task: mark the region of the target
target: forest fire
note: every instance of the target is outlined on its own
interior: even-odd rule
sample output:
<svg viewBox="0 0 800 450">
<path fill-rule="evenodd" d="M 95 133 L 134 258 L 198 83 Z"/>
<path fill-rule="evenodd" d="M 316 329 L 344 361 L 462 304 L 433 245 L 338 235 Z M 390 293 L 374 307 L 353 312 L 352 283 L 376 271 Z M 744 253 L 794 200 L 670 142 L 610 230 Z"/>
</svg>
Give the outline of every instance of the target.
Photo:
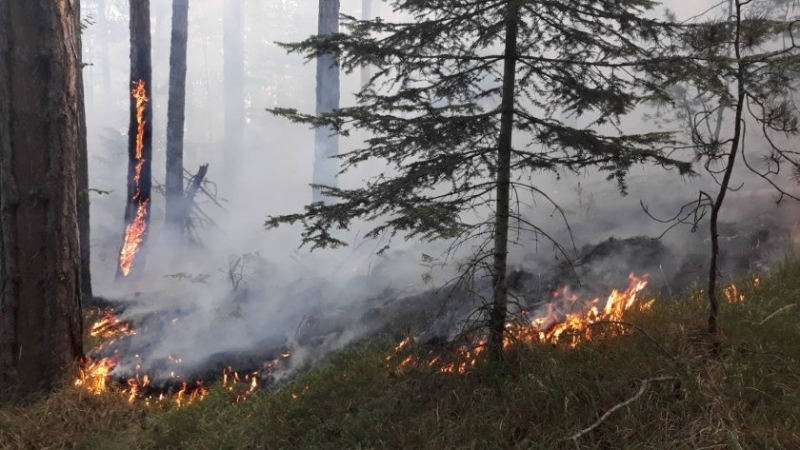
<svg viewBox="0 0 800 450">
<path fill-rule="evenodd" d="M 626 311 L 637 305 L 641 309 L 650 309 L 653 301 L 637 303 L 638 294 L 647 286 L 647 275 L 640 278 L 630 274 L 630 285 L 623 291 L 613 290 L 603 304 L 599 297 L 587 302 L 580 302 L 578 296 L 569 293 L 566 287 L 552 294 L 557 301 L 548 304 L 546 313 L 532 319 L 526 312 L 506 325 L 507 335 L 504 345 L 506 349 L 518 344 L 533 344 L 537 343 L 562 344 L 572 347 L 577 346 L 580 342 L 593 339 L 592 325 L 607 323 L 612 334 L 622 333 L 620 327 L 613 324 L 621 321 Z M 443 362 L 441 356 L 435 356 L 430 352 L 432 359 L 423 362 L 418 360 L 413 356 L 408 356 L 397 364 L 396 368 L 401 371 L 415 364 L 436 367 L 440 373 L 463 373 L 476 364 L 480 355 L 484 353 L 487 341 L 484 336 L 476 335 L 469 344 L 459 347 L 451 361 Z M 387 362 L 398 356 L 403 348 L 412 343 L 412 338 L 406 338 L 398 344 L 390 355 L 386 357 Z"/>
<path fill-rule="evenodd" d="M 174 407 L 186 406 L 202 400 L 208 395 L 209 391 L 203 380 L 189 381 L 179 381 L 181 377 L 174 369 L 170 374 L 170 380 L 157 382 L 138 365 L 133 370 L 133 375 L 127 378 L 114 377 L 113 372 L 120 364 L 121 358 L 116 349 L 111 356 L 94 358 L 87 356 L 74 382 L 75 386 L 96 396 L 108 392 L 117 392 L 125 396 L 130 404 L 142 404 L 146 406 L 165 406 L 170 404 Z M 242 375 L 231 366 L 226 367 L 220 375 L 221 389 L 235 394 L 234 402 L 244 401 L 259 389 L 259 374 L 275 372 L 291 356 L 291 352 L 285 351 L 278 357 L 265 363 L 261 370 L 252 371 Z M 91 326 L 89 336 L 104 339 L 89 354 L 97 355 L 114 342 L 137 333 L 135 329 L 126 321 L 118 319 L 112 311 L 107 311 Z M 169 356 L 168 361 L 176 366 L 182 363 L 181 358 Z"/>
<path fill-rule="evenodd" d="M 552 294 L 556 301 L 548 304 L 545 313 L 532 319 L 527 312 L 519 315 L 517 319 L 506 325 L 507 332 L 504 348 L 509 349 L 515 345 L 547 344 L 574 347 L 595 337 L 594 325 L 604 324 L 604 335 L 618 336 L 624 330 L 623 320 L 626 312 L 635 307 L 641 310 L 649 310 L 654 303 L 654 299 L 642 302 L 639 295 L 648 284 L 648 274 L 641 277 L 629 274 L 630 284 L 624 291 L 613 290 L 603 303 L 599 297 L 587 302 L 581 302 L 578 296 L 569 293 L 567 289 L 563 288 Z M 462 345 L 445 362 L 443 357 L 432 350 L 428 352 L 429 359 L 421 360 L 412 354 L 400 359 L 403 349 L 408 347 L 415 339 L 407 337 L 400 342 L 385 359 L 388 364 L 393 360 L 399 360 L 394 369 L 401 372 L 412 367 L 436 368 L 440 373 L 463 373 L 476 364 L 480 355 L 485 352 L 487 340 L 484 335 L 474 335 L 468 345 Z M 737 284 L 732 284 L 722 289 L 723 297 L 731 304 L 745 301 L 745 295 Z M 751 285 L 759 289 L 761 280 L 756 276 Z"/>
<path fill-rule="evenodd" d="M 126 355 L 140 358 L 138 354 L 125 355 L 119 348 L 131 348 L 125 345 L 115 347 L 111 344 L 136 335 L 137 331 L 130 323 L 117 317 L 112 310 L 97 313 L 98 318 L 89 329 L 89 335 L 102 340 L 86 359 L 74 385 L 94 395 L 110 392 L 121 394 L 132 404 L 160 407 L 181 407 L 203 400 L 209 393 L 209 386 L 206 381 L 215 383 L 220 390 L 231 394 L 231 401 L 238 402 L 246 400 L 287 367 L 291 352 L 284 350 L 274 353 L 275 357 L 265 358 L 266 362 L 254 364 L 257 369 L 239 371 L 228 365 L 192 379 L 180 357 L 170 356 L 162 361 L 166 365 L 160 366 L 161 377 L 155 377 L 137 365 L 133 368 Z M 625 315 L 632 310 L 649 310 L 656 301 L 652 299 L 642 300 L 642 292 L 648 284 L 648 276 L 637 277 L 631 273 L 628 286 L 623 290 L 614 290 L 605 298 L 598 297 L 586 302 L 564 287 L 552 293 L 553 299 L 538 316 L 525 311 L 516 315 L 507 325 L 507 334 L 504 346 L 507 351 L 519 345 L 551 344 L 570 348 L 603 336 L 618 336 L 623 334 Z M 441 373 L 460 374 L 475 366 L 485 353 L 487 341 L 484 334 L 473 334 L 466 344 L 454 348 L 453 352 L 440 349 L 430 349 L 425 357 L 410 349 L 415 339 L 411 337 L 404 338 L 384 359 L 392 370 L 399 372 L 414 368 L 431 369 Z M 746 297 L 738 285 L 732 284 L 720 290 L 729 303 L 743 302 Z M 171 327 L 183 322 L 174 318 L 169 321 Z M 754 278 L 752 286 L 758 288 L 761 280 Z M 296 401 L 307 389 L 292 395 Z"/>
<path fill-rule="evenodd" d="M 144 235 L 147 229 L 147 218 L 149 198 L 143 198 L 140 183 L 143 169 L 146 162 L 144 157 L 146 114 L 146 105 L 149 100 L 144 80 L 137 80 L 131 94 L 135 102 L 137 130 L 135 145 L 135 161 L 134 172 L 132 180 L 134 185 L 132 200 L 137 206 L 133 219 L 126 227 L 123 245 L 120 251 L 119 262 L 119 271 L 123 276 L 127 276 L 131 273 L 136 256 L 144 240 Z"/>
</svg>

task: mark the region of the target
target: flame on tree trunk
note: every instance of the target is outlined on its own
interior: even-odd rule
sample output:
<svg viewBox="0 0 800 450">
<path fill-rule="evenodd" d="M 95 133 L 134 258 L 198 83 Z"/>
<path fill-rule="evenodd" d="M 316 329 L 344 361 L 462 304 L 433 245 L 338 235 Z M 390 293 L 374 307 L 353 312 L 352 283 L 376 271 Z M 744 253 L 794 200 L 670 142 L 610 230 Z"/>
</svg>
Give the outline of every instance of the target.
<svg viewBox="0 0 800 450">
<path fill-rule="evenodd" d="M 148 89 L 151 85 L 151 66 L 150 9 L 148 0 L 130 2 L 131 63 L 131 77 L 133 88 L 131 92 L 131 117 L 129 131 L 129 159 L 127 201 L 125 211 L 125 227 L 124 240 L 120 250 L 117 277 L 127 277 L 143 264 L 143 249 L 146 240 L 150 213 L 152 141 L 152 104 L 148 96 Z"/>
</svg>

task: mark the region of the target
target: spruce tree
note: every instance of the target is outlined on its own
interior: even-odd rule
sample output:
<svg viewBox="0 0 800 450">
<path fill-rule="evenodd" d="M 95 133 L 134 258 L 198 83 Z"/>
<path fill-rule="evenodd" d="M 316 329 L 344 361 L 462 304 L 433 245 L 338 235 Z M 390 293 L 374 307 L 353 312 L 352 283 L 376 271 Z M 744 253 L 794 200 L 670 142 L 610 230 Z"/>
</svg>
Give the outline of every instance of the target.
<svg viewBox="0 0 800 450">
<path fill-rule="evenodd" d="M 394 12 L 409 16 L 411 20 L 393 23 L 342 16 L 343 32 L 280 45 L 311 60 L 330 53 L 348 74 L 367 64 L 375 70 L 369 83 L 357 94 L 356 105 L 314 116 L 286 108 L 269 109 L 271 113 L 318 128 L 327 127 L 344 136 L 357 129 L 371 135 L 363 147 L 340 156 L 343 172 L 367 160 L 382 159 L 388 163 L 387 172 L 354 189 L 323 187 L 324 195 L 337 201 L 310 203 L 303 213 L 269 218 L 267 228 L 298 221 L 305 227 L 301 239 L 313 249 L 346 245 L 334 232 L 349 228 L 357 219 L 372 222 L 368 236 L 376 237 L 386 232 L 420 240 L 450 239 L 457 240 L 489 238 L 473 261 L 489 261 L 494 293 L 488 312 L 488 351 L 493 360 L 501 359 L 509 295 L 506 281 L 510 223 L 536 230 L 535 221 L 520 215 L 515 197 L 524 192 L 547 196 L 529 182 L 536 173 L 600 167 L 625 190 L 625 175 L 634 164 L 649 162 L 691 173 L 690 164 L 671 159 L 663 148 L 672 144 L 671 134 L 660 132 L 625 134 L 620 129 L 621 120 L 642 102 L 669 99 L 665 91 L 675 26 L 644 16 L 655 4 L 647 0 L 574 0 L 570 1 L 498 0 L 393 0 Z M 590 116 L 593 125 L 584 129 L 573 128 L 556 119 L 567 114 Z M 491 211 L 489 221 L 474 223 L 464 214 L 477 208 Z"/>
</svg>

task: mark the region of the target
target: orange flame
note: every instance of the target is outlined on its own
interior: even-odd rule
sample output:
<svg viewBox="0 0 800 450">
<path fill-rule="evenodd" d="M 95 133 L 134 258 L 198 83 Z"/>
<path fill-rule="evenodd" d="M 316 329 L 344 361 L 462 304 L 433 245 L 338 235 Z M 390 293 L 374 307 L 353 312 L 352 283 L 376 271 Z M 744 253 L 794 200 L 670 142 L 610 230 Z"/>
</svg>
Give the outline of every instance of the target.
<svg viewBox="0 0 800 450">
<path fill-rule="evenodd" d="M 639 278 L 631 274 L 629 287 L 623 291 L 613 290 L 604 303 L 598 297 L 587 303 L 579 311 L 563 313 L 552 303 L 548 305 L 546 313 L 536 318 L 511 322 L 506 325 L 506 337 L 504 341 L 504 349 L 519 344 L 549 343 L 554 345 L 562 343 L 574 348 L 582 341 L 592 339 L 592 325 L 607 322 L 613 323 L 622 321 L 625 312 L 637 304 L 637 295 L 647 286 L 647 276 Z M 431 368 L 439 364 L 438 370 L 443 373 L 463 373 L 476 364 L 480 355 L 485 352 L 487 343 L 485 336 L 475 334 L 470 344 L 459 348 L 455 357 L 450 362 L 443 362 L 441 356 L 436 356 L 424 364 Z M 569 293 L 566 288 L 553 293 L 553 297 L 573 309 L 580 298 Z M 387 362 L 399 355 L 402 349 L 411 342 L 412 338 L 406 338 L 398 344 L 386 358 Z M 417 361 L 413 355 L 405 358 L 396 366 L 396 370 L 402 371 L 408 368 Z M 651 309 L 653 302 L 653 300 L 638 305 L 640 310 Z M 610 327 L 612 334 L 622 333 L 620 327 Z"/>
<path fill-rule="evenodd" d="M 132 90 L 131 95 L 136 101 L 136 114 L 138 129 L 137 128 L 136 149 L 136 159 L 141 161 L 144 145 L 144 136 L 145 122 L 144 117 L 146 108 L 146 104 L 149 100 L 146 90 L 145 82 L 139 79 L 136 83 L 136 87 Z"/>
<path fill-rule="evenodd" d="M 140 186 L 141 172 L 146 161 L 143 157 L 145 126 L 146 122 L 145 118 L 146 104 L 149 100 L 146 90 L 146 86 L 144 80 L 137 80 L 131 94 L 136 103 L 136 111 L 137 129 L 135 153 L 137 163 L 134 169 L 133 181 L 135 190 L 132 199 L 140 201 L 133 221 L 126 228 L 123 246 L 120 252 L 119 261 L 120 271 L 124 277 L 131 273 L 136 255 L 140 249 L 147 226 L 146 216 L 149 199 L 140 200 L 141 191 Z"/>
<path fill-rule="evenodd" d="M 147 214 L 147 210 L 148 200 L 139 204 L 136 215 L 132 223 L 126 227 L 124 244 L 120 253 L 120 268 L 123 275 L 128 276 L 132 270 L 135 257 L 140 248 L 147 225 L 145 218 Z"/>
<path fill-rule="evenodd" d="M 739 303 L 745 301 L 745 295 L 741 291 L 739 287 L 735 284 L 731 284 L 730 286 L 722 290 L 724 296 L 729 303 Z M 757 288 L 760 284 L 760 280 L 755 277 L 753 285 Z"/>
</svg>

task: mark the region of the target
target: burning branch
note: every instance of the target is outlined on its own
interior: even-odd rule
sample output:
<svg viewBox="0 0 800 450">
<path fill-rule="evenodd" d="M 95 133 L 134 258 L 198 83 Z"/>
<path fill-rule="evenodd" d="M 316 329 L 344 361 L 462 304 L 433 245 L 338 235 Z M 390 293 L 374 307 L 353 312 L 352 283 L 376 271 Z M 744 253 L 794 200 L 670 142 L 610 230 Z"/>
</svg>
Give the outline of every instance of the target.
<svg viewBox="0 0 800 450">
<path fill-rule="evenodd" d="M 573 440 L 577 446 L 577 440 L 581 437 L 595 429 L 599 426 L 616 411 L 638 400 L 647 390 L 650 384 L 662 382 L 676 382 L 681 380 L 679 378 L 672 376 L 661 376 L 642 380 L 639 391 L 632 397 L 616 405 L 607 411 L 594 423 L 590 426 L 563 440 Z"/>
</svg>

